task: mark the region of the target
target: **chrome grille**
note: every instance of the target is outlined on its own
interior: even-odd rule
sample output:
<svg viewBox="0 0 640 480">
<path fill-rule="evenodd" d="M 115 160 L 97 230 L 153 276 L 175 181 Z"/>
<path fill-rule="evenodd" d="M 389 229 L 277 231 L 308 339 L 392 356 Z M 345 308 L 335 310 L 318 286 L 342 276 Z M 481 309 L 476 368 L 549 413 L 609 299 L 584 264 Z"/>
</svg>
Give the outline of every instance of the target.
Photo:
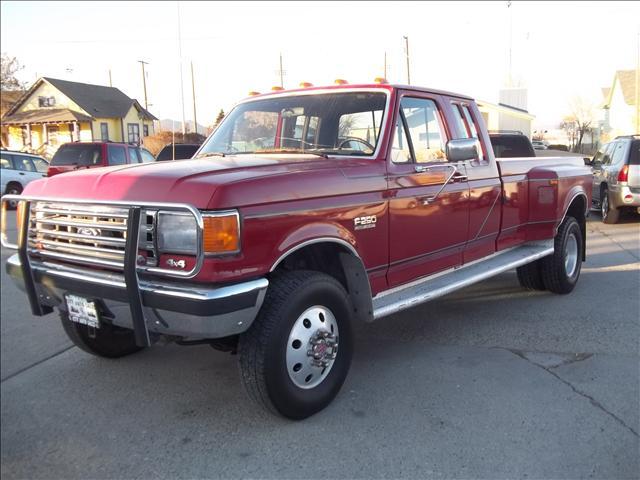
<svg viewBox="0 0 640 480">
<path fill-rule="evenodd" d="M 124 271 L 124 263 L 128 212 L 127 208 L 112 206 L 95 206 L 68 204 L 58 204 L 50 202 L 34 202 L 31 206 L 29 236 L 29 254 L 56 261 L 96 266 L 120 271 Z M 145 210 L 142 212 L 138 248 L 139 267 L 156 267 L 158 262 L 155 234 L 156 210 Z M 144 257 L 143 263 L 140 256 Z"/>
</svg>

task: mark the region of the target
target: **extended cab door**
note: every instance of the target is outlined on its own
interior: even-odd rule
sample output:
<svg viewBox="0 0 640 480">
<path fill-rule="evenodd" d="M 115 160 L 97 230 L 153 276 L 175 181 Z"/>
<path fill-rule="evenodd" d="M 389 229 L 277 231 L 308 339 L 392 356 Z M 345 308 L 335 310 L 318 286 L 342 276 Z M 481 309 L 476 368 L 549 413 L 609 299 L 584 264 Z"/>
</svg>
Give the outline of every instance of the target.
<svg viewBox="0 0 640 480">
<path fill-rule="evenodd" d="M 450 137 L 442 113 L 442 99 L 436 95 L 423 95 L 412 91 L 401 96 L 395 120 L 394 136 L 388 162 L 388 175 L 390 226 L 390 264 L 388 272 L 388 285 L 393 287 L 423 276 L 461 264 L 468 234 L 469 212 L 469 192 L 465 164 L 451 164 L 446 157 L 446 143 Z"/>
</svg>

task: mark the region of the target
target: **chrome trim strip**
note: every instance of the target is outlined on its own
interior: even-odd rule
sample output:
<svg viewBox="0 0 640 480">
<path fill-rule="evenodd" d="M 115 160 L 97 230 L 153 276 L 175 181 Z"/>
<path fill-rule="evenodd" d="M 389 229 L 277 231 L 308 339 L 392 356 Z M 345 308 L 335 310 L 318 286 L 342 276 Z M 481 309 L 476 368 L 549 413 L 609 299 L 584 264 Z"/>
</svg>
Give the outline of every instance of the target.
<svg viewBox="0 0 640 480">
<path fill-rule="evenodd" d="M 281 255 L 271 267 L 269 272 L 273 272 L 282 261 L 291 254 L 309 245 L 319 243 L 335 243 L 347 247 L 352 254 L 362 261 L 362 260 L 353 245 L 349 243 L 344 240 L 333 237 L 319 237 L 321 238 L 306 241 L 299 244 L 291 248 Z"/>
</svg>

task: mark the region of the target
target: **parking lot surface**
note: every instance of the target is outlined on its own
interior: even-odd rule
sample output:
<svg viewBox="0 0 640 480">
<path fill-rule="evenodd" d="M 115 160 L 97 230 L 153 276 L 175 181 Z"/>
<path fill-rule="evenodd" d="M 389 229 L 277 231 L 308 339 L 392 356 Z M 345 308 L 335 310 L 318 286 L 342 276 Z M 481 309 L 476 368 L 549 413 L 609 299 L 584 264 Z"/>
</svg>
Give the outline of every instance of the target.
<svg viewBox="0 0 640 480">
<path fill-rule="evenodd" d="M 3 478 L 192 478 L 196 477 L 343 478 L 639 478 L 640 334 L 640 225 L 635 218 L 616 225 L 603 225 L 594 213 L 588 225 L 588 259 L 575 292 L 566 296 L 521 290 L 513 271 L 433 302 L 357 329 L 356 355 L 342 392 L 328 408 L 303 422 L 294 422 L 263 414 L 246 398 L 239 380 L 236 357 L 204 347 L 157 346 L 118 361 L 95 358 L 70 345 L 55 314 L 39 318 L 30 314 L 25 296 L 14 287 L 4 272 L 4 262 L 11 252 L 2 250 L 1 363 L 1 473 Z"/>
</svg>

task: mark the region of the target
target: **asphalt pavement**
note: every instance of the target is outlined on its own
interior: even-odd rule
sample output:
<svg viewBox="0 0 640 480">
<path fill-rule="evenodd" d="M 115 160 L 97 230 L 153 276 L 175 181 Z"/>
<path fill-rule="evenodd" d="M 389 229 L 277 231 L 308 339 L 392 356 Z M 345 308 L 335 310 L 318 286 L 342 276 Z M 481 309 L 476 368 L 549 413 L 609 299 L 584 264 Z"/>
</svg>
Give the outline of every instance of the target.
<svg viewBox="0 0 640 480">
<path fill-rule="evenodd" d="M 637 479 L 640 475 L 639 455 L 640 365 L 640 222 L 631 218 L 618 225 L 603 225 L 595 213 L 588 225 L 588 259 L 575 292 L 566 296 L 521 290 L 512 271 L 455 294 L 357 329 L 356 355 L 342 392 L 328 408 L 303 422 L 294 422 L 262 414 L 246 397 L 239 380 L 236 357 L 206 347 L 157 346 L 121 360 L 100 359 L 85 354 L 67 340 L 55 314 L 39 318 L 30 315 L 25 296 L 14 287 L 4 272 L 4 263 L 10 252 L 2 249 L 1 330 L 1 478 L 318 478 L 566 478 Z"/>
</svg>

